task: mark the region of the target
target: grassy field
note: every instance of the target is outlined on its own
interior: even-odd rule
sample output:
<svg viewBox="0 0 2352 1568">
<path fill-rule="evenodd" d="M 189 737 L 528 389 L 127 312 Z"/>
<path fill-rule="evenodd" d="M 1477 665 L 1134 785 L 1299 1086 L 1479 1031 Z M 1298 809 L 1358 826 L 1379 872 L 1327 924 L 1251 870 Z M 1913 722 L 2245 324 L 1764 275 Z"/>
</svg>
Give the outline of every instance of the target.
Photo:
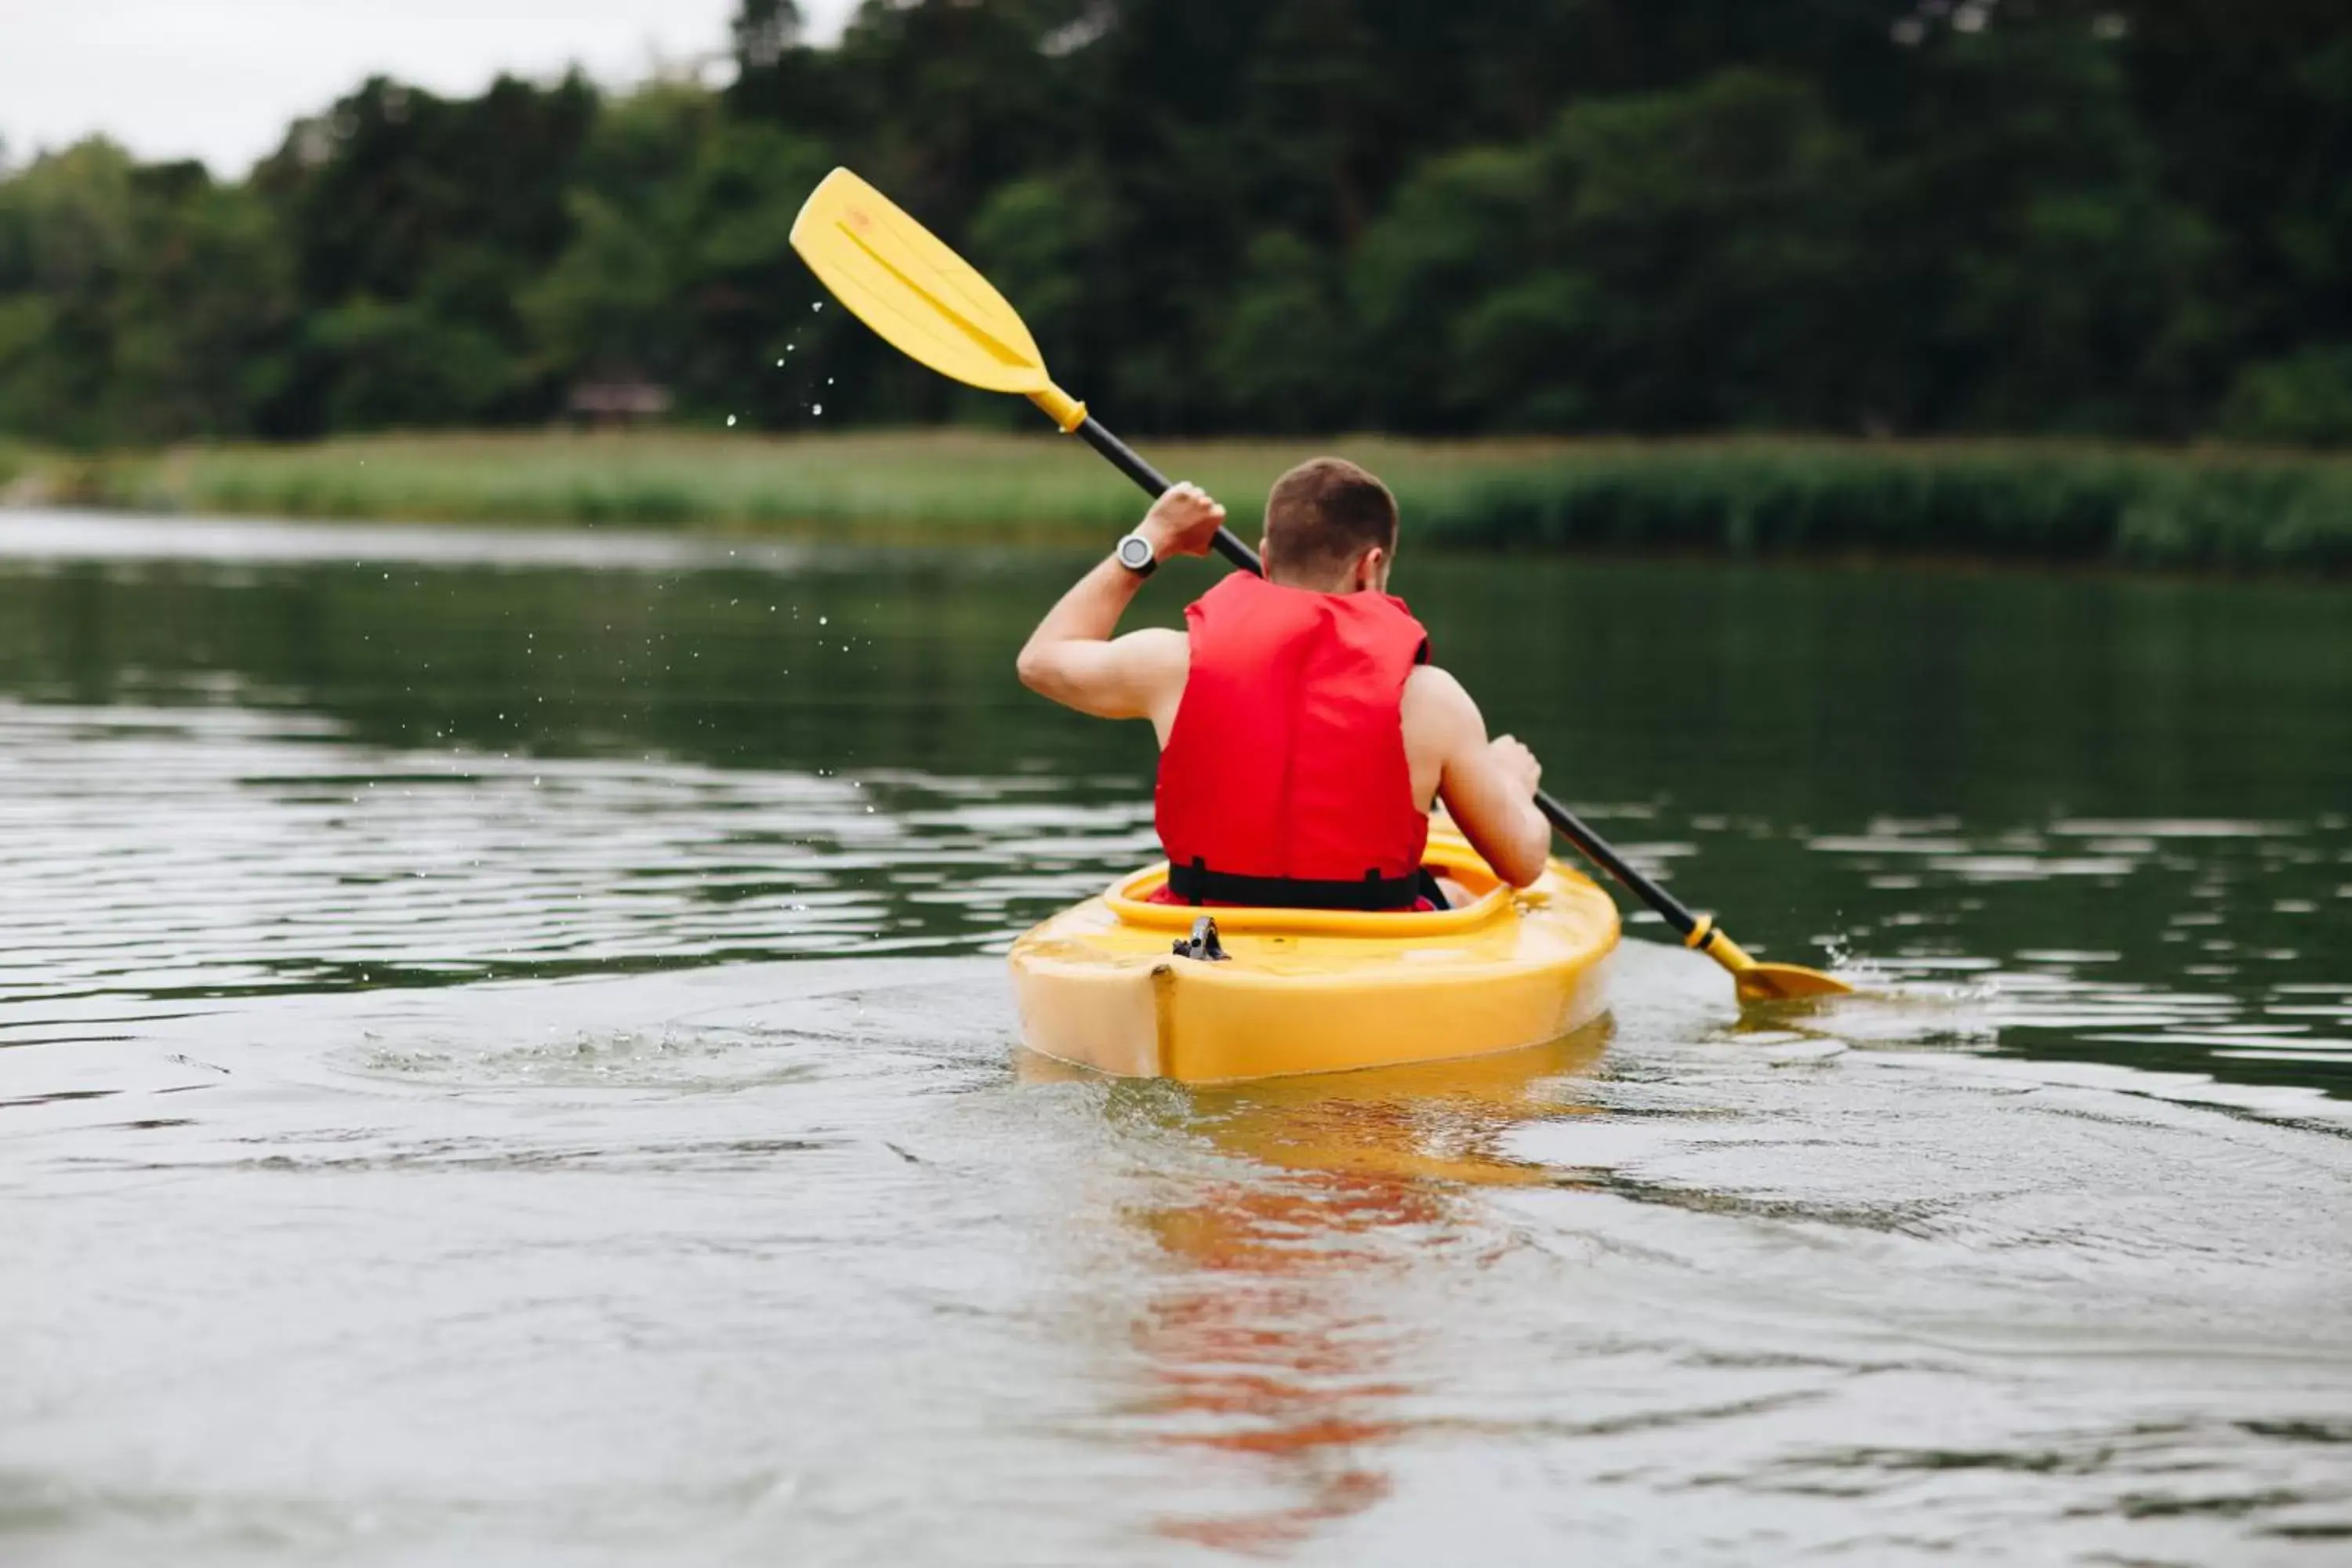
<svg viewBox="0 0 2352 1568">
<path fill-rule="evenodd" d="M 1196 479 L 1230 501 L 1248 537 L 1265 487 L 1288 463 L 1326 449 L 1354 457 L 1385 476 L 1400 495 L 1412 538 L 1461 548 L 1538 551 L 1587 549 L 1768 555 L 1923 556 L 2231 570 L 2352 573 L 2352 458 L 2221 449 L 2177 450 L 2017 442 L 1917 443 L 1748 438 L 1668 442 L 1415 442 L 1381 437 L 1273 442 L 1147 442 L 1143 449 L 1169 474 Z M 1129 525 L 1141 501 L 1122 479 L 1065 437 L 941 431 L 774 438 L 687 434 L 386 437 L 291 447 L 213 447 L 72 458 L 20 457 L 16 492 L 106 506 L 235 514 L 688 528 L 888 540 L 1105 541 Z M 13 460 L 0 448 L 0 487 Z"/>
</svg>

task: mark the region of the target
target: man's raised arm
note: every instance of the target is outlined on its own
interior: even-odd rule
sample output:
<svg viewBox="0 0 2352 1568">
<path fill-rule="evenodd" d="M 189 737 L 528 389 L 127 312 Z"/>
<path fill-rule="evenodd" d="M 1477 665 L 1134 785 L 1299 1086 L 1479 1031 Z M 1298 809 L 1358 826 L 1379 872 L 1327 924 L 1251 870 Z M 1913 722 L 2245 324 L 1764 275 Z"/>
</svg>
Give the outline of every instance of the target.
<svg viewBox="0 0 2352 1568">
<path fill-rule="evenodd" d="M 1017 673 L 1024 685 L 1051 700 L 1092 716 L 1113 719 L 1152 718 L 1161 720 L 1172 690 L 1180 693 L 1188 658 L 1183 633 L 1155 628 L 1114 637 L 1119 620 L 1143 580 L 1114 556 L 1100 563 L 1069 590 L 1039 624 L 1018 656 Z M 1195 486 L 1180 482 L 1159 498 L 1137 531 L 1151 545 L 1155 562 L 1174 554 L 1206 555 L 1225 510 Z"/>
</svg>

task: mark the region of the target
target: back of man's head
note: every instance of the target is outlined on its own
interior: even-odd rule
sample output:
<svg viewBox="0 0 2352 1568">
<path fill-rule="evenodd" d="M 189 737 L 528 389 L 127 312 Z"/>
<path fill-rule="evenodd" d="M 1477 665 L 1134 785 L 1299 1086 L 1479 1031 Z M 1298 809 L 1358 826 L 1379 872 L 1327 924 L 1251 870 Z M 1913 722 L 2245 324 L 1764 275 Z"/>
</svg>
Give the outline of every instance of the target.
<svg viewBox="0 0 2352 1568">
<path fill-rule="evenodd" d="M 1369 471 L 1346 459 L 1326 457 L 1310 459 L 1286 473 L 1275 483 L 1267 500 L 1265 529 L 1265 550 L 1270 578 L 1289 586 L 1328 590 L 1354 586 L 1348 579 L 1351 567 L 1368 548 L 1379 548 L 1384 564 L 1394 553 L 1399 524 L 1397 503 L 1386 486 Z"/>
</svg>

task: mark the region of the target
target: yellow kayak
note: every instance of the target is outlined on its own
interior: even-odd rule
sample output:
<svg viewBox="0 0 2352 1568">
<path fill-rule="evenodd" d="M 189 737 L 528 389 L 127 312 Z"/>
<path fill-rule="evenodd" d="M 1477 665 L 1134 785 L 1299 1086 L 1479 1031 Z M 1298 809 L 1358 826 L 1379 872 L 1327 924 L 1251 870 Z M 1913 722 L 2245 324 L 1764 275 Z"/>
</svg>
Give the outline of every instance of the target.
<svg viewBox="0 0 2352 1568">
<path fill-rule="evenodd" d="M 1620 921 L 1612 900 L 1590 879 L 1555 860 L 1534 886 L 1514 893 L 1454 831 L 1433 830 L 1425 862 L 1461 889 L 1451 910 L 1398 913 L 1225 908 L 1204 910 L 1147 901 L 1166 880 L 1165 863 L 1126 876 L 1100 895 L 1047 920 L 1017 941 L 1009 956 L 1024 1045 L 1047 1057 L 1118 1075 L 1209 1082 L 1344 1070 L 1489 1054 L 1551 1041 L 1604 1012 L 1607 962 L 1619 942 Z M 1202 916 L 1213 919 L 1222 956 L 1187 954 Z"/>
</svg>

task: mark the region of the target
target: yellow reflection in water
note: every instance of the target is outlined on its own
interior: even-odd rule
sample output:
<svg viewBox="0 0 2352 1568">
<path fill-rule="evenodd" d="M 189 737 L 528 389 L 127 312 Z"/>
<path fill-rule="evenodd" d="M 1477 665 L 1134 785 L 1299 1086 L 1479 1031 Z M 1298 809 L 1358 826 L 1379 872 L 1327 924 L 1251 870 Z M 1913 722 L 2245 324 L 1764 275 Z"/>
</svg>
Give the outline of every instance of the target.
<svg viewBox="0 0 2352 1568">
<path fill-rule="evenodd" d="M 1156 1388 L 1146 1408 L 1165 1443 L 1245 1459 L 1289 1501 L 1273 1507 L 1163 1518 L 1162 1533 L 1220 1549 L 1256 1552 L 1281 1547 L 1375 1504 L 1392 1489 L 1379 1451 L 1410 1428 L 1405 1402 L 1414 1394 L 1406 1329 L 1367 1309 L 1363 1284 L 1462 1240 L 1454 1212 L 1464 1187 L 1547 1184 L 1549 1172 L 1499 1152 L 1505 1135 L 1522 1123 L 1591 1110 L 1579 1081 L 1606 1049 L 1612 1028 L 1607 1018 L 1550 1044 L 1486 1058 L 1187 1089 L 1159 1084 L 1160 1121 L 1257 1168 L 1191 1190 L 1185 1202 L 1126 1214 L 1178 1266 L 1137 1317 L 1133 1338 Z M 1044 1079 L 1085 1075 L 1034 1057 L 1024 1060 L 1024 1076 Z M 1110 1105 L 1131 1110 L 1133 1090 L 1114 1085 Z"/>
</svg>

